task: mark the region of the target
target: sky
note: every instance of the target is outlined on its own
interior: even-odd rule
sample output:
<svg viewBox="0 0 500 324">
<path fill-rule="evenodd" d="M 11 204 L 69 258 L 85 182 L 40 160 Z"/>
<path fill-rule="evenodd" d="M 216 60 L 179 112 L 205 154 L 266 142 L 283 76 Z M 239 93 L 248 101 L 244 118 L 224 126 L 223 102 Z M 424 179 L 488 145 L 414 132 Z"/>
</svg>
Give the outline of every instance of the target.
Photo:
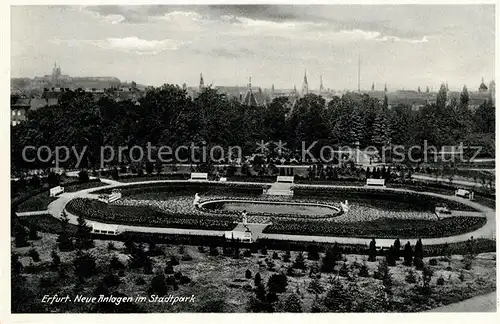
<svg viewBox="0 0 500 324">
<path fill-rule="evenodd" d="M 324 87 L 340 90 L 357 88 L 358 56 L 361 63 L 361 89 L 369 89 L 374 81 L 376 89 L 382 90 L 386 82 L 389 89 L 412 89 L 429 87 L 436 90 L 440 84 L 447 81 L 451 89 L 460 90 L 465 83 L 470 89 L 477 89 L 483 76 L 487 85 L 495 76 L 495 9 L 493 5 L 300 5 L 256 5 L 202 6 L 145 5 L 139 6 L 11 6 L 11 77 L 32 77 L 50 74 L 55 61 L 61 67 L 62 73 L 72 76 L 115 76 L 121 80 L 156 86 L 166 83 L 197 86 L 202 72 L 206 84 L 230 86 L 247 84 L 250 76 L 255 87 L 291 89 L 295 84 L 299 90 L 306 70 L 310 89 L 317 89 L 322 75 Z"/>
</svg>

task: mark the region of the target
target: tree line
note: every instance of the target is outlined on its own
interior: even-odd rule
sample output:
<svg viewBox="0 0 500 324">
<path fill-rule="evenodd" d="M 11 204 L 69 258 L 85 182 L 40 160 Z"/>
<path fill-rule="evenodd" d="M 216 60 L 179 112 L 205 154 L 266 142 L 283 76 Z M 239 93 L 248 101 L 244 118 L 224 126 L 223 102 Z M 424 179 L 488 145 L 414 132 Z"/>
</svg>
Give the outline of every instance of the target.
<svg viewBox="0 0 500 324">
<path fill-rule="evenodd" d="M 358 142 L 361 147 L 395 145 L 422 145 L 425 139 L 430 146 L 453 145 L 463 142 L 467 145 L 480 145 L 490 147 L 494 153 L 495 110 L 493 100 L 487 100 L 474 111 L 470 108 L 468 90 L 464 88 L 459 100 L 449 99 L 444 86 L 439 90 L 435 103 L 428 103 L 418 110 L 402 103 L 390 108 L 386 96 L 382 102 L 365 94 L 349 93 L 326 102 L 325 98 L 315 94 L 308 94 L 296 100 L 286 97 L 276 97 L 265 107 L 251 107 L 243 105 L 235 98 L 231 98 L 211 88 L 205 88 L 196 98 L 192 98 L 179 86 L 165 84 L 160 87 L 150 87 L 138 103 L 128 100 L 116 102 L 111 95 L 105 96 L 96 101 L 92 94 L 77 90 L 63 92 L 58 105 L 28 112 L 27 121 L 12 127 L 12 150 L 11 160 L 14 171 L 24 168 L 42 168 L 52 165 L 52 159 L 45 163 L 37 161 L 31 163 L 23 160 L 22 151 L 27 145 L 55 147 L 60 146 L 74 147 L 80 151 L 87 147 L 81 167 L 90 168 L 99 166 L 100 148 L 107 145 L 115 147 L 123 146 L 130 148 L 135 145 L 146 147 L 148 142 L 155 146 L 167 145 L 174 147 L 192 144 L 209 149 L 215 145 L 224 147 L 240 146 L 245 156 L 256 153 L 256 143 L 262 141 L 282 141 L 287 143 L 286 150 L 292 153 L 302 147 L 302 142 L 307 143 L 306 147 L 315 141 L 319 142 L 311 151 L 312 155 L 318 154 L 321 144 L 336 145 L 353 145 Z M 74 166 L 77 160 L 72 156 L 63 166 Z M 269 155 L 278 154 L 271 149 Z"/>
</svg>

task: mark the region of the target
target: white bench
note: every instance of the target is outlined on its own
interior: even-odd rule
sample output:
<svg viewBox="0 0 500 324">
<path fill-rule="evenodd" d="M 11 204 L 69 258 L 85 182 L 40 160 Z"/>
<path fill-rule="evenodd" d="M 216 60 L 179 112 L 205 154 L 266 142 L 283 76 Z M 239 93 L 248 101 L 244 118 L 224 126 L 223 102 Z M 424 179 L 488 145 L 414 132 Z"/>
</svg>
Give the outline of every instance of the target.
<svg viewBox="0 0 500 324">
<path fill-rule="evenodd" d="M 474 195 L 475 194 L 471 191 L 464 189 L 459 189 L 455 191 L 455 196 L 456 196 L 472 200 Z"/>
<path fill-rule="evenodd" d="M 190 180 L 208 180 L 208 173 L 191 173 L 191 176 Z"/>
<path fill-rule="evenodd" d="M 230 240 L 232 239 L 239 240 L 242 242 L 247 242 L 251 243 L 252 241 L 252 233 L 248 231 L 247 232 L 237 231 L 226 231 L 224 235 L 225 239 Z"/>
<path fill-rule="evenodd" d="M 119 235 L 121 233 L 119 225 L 98 224 L 94 224 L 94 222 L 91 226 L 91 227 L 92 228 L 91 233 L 96 234 L 115 235 Z"/>
<path fill-rule="evenodd" d="M 64 192 L 64 188 L 60 186 L 56 186 L 58 187 L 51 188 L 50 191 L 50 197 L 54 197 Z"/>
<path fill-rule="evenodd" d="M 109 196 L 107 202 L 110 203 L 111 203 L 118 200 L 122 198 L 122 194 L 120 190 L 116 189 L 115 188 Z"/>
<path fill-rule="evenodd" d="M 278 184 L 279 182 L 294 183 L 294 176 L 277 176 L 277 180 Z"/>
<path fill-rule="evenodd" d="M 385 179 L 366 179 L 366 186 L 372 186 L 381 187 L 385 187 Z"/>
<path fill-rule="evenodd" d="M 226 182 L 227 180 L 227 178 L 225 177 L 221 177 L 220 179 L 219 177 L 219 182 Z"/>
</svg>

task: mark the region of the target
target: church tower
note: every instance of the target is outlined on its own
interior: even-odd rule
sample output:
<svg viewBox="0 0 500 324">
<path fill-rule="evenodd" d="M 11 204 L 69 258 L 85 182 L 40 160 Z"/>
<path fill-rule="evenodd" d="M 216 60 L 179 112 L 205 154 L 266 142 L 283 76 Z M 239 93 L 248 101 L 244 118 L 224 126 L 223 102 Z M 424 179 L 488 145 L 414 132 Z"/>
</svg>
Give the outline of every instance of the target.
<svg viewBox="0 0 500 324">
<path fill-rule="evenodd" d="M 249 77 L 249 82 L 247 88 L 248 86 L 247 92 L 242 102 L 243 105 L 250 106 L 259 106 L 259 104 L 252 91 L 251 81 L 251 77 Z"/>
<path fill-rule="evenodd" d="M 204 87 L 204 81 L 202 73 L 200 73 L 200 77 L 199 88 L 200 92 Z"/>
<path fill-rule="evenodd" d="M 306 70 L 305 70 L 303 83 L 302 86 L 302 95 L 307 95 L 308 93 L 308 83 L 306 74 Z"/>
<path fill-rule="evenodd" d="M 320 94 L 324 92 L 324 88 L 323 84 L 322 75 L 320 75 L 320 85 L 319 90 Z"/>
</svg>

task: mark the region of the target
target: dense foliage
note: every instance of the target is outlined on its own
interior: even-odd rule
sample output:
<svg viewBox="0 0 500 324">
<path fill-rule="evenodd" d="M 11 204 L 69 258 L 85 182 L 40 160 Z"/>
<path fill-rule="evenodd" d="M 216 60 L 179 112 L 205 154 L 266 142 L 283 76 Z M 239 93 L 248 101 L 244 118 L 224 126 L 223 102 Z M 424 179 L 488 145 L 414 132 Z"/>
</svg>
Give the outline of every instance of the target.
<svg viewBox="0 0 500 324">
<path fill-rule="evenodd" d="M 406 105 L 388 106 L 387 100 L 380 101 L 367 95 L 349 93 L 326 102 L 320 95 L 308 94 L 294 102 L 288 98 L 282 97 L 275 98 L 267 107 L 248 107 L 210 88 L 206 88 L 194 99 L 188 96 L 186 91 L 177 86 L 167 84 L 156 88 L 148 88 L 144 97 L 136 104 L 129 100 L 117 102 L 106 96 L 96 101 L 91 94 L 80 90 L 64 92 L 57 105 L 29 112 L 27 121 L 12 128 L 12 153 L 11 158 L 13 169 L 48 167 L 54 161 L 29 163 L 22 160 L 22 149 L 28 145 L 39 147 L 45 145 L 53 149 L 57 146 L 75 147 L 79 152 L 87 147 L 81 167 L 97 167 L 100 160 L 100 147 L 108 145 L 116 147 L 123 146 L 130 148 L 135 145 L 145 147 L 149 141 L 153 146 L 168 145 L 175 147 L 193 142 L 201 147 L 204 142 L 208 150 L 215 145 L 241 147 L 245 156 L 254 153 L 256 141 L 287 141 L 287 150 L 300 149 L 303 141 L 309 144 L 315 141 L 332 145 L 352 145 L 358 141 L 361 147 L 372 145 L 379 147 L 387 144 L 422 145 L 425 139 L 429 145 L 454 145 L 461 141 L 468 145 L 479 145 L 485 148 L 483 154 L 494 155 L 495 106 L 492 100 L 486 101 L 474 111 L 470 110 L 467 89 L 459 102 L 448 99 L 444 88 L 438 93 L 436 103 L 428 104 L 417 111 Z M 73 154 L 62 166 L 75 166 L 76 159 Z M 319 144 L 310 152 L 318 154 Z M 35 153 L 31 152 L 29 158 L 33 158 Z"/>
</svg>

